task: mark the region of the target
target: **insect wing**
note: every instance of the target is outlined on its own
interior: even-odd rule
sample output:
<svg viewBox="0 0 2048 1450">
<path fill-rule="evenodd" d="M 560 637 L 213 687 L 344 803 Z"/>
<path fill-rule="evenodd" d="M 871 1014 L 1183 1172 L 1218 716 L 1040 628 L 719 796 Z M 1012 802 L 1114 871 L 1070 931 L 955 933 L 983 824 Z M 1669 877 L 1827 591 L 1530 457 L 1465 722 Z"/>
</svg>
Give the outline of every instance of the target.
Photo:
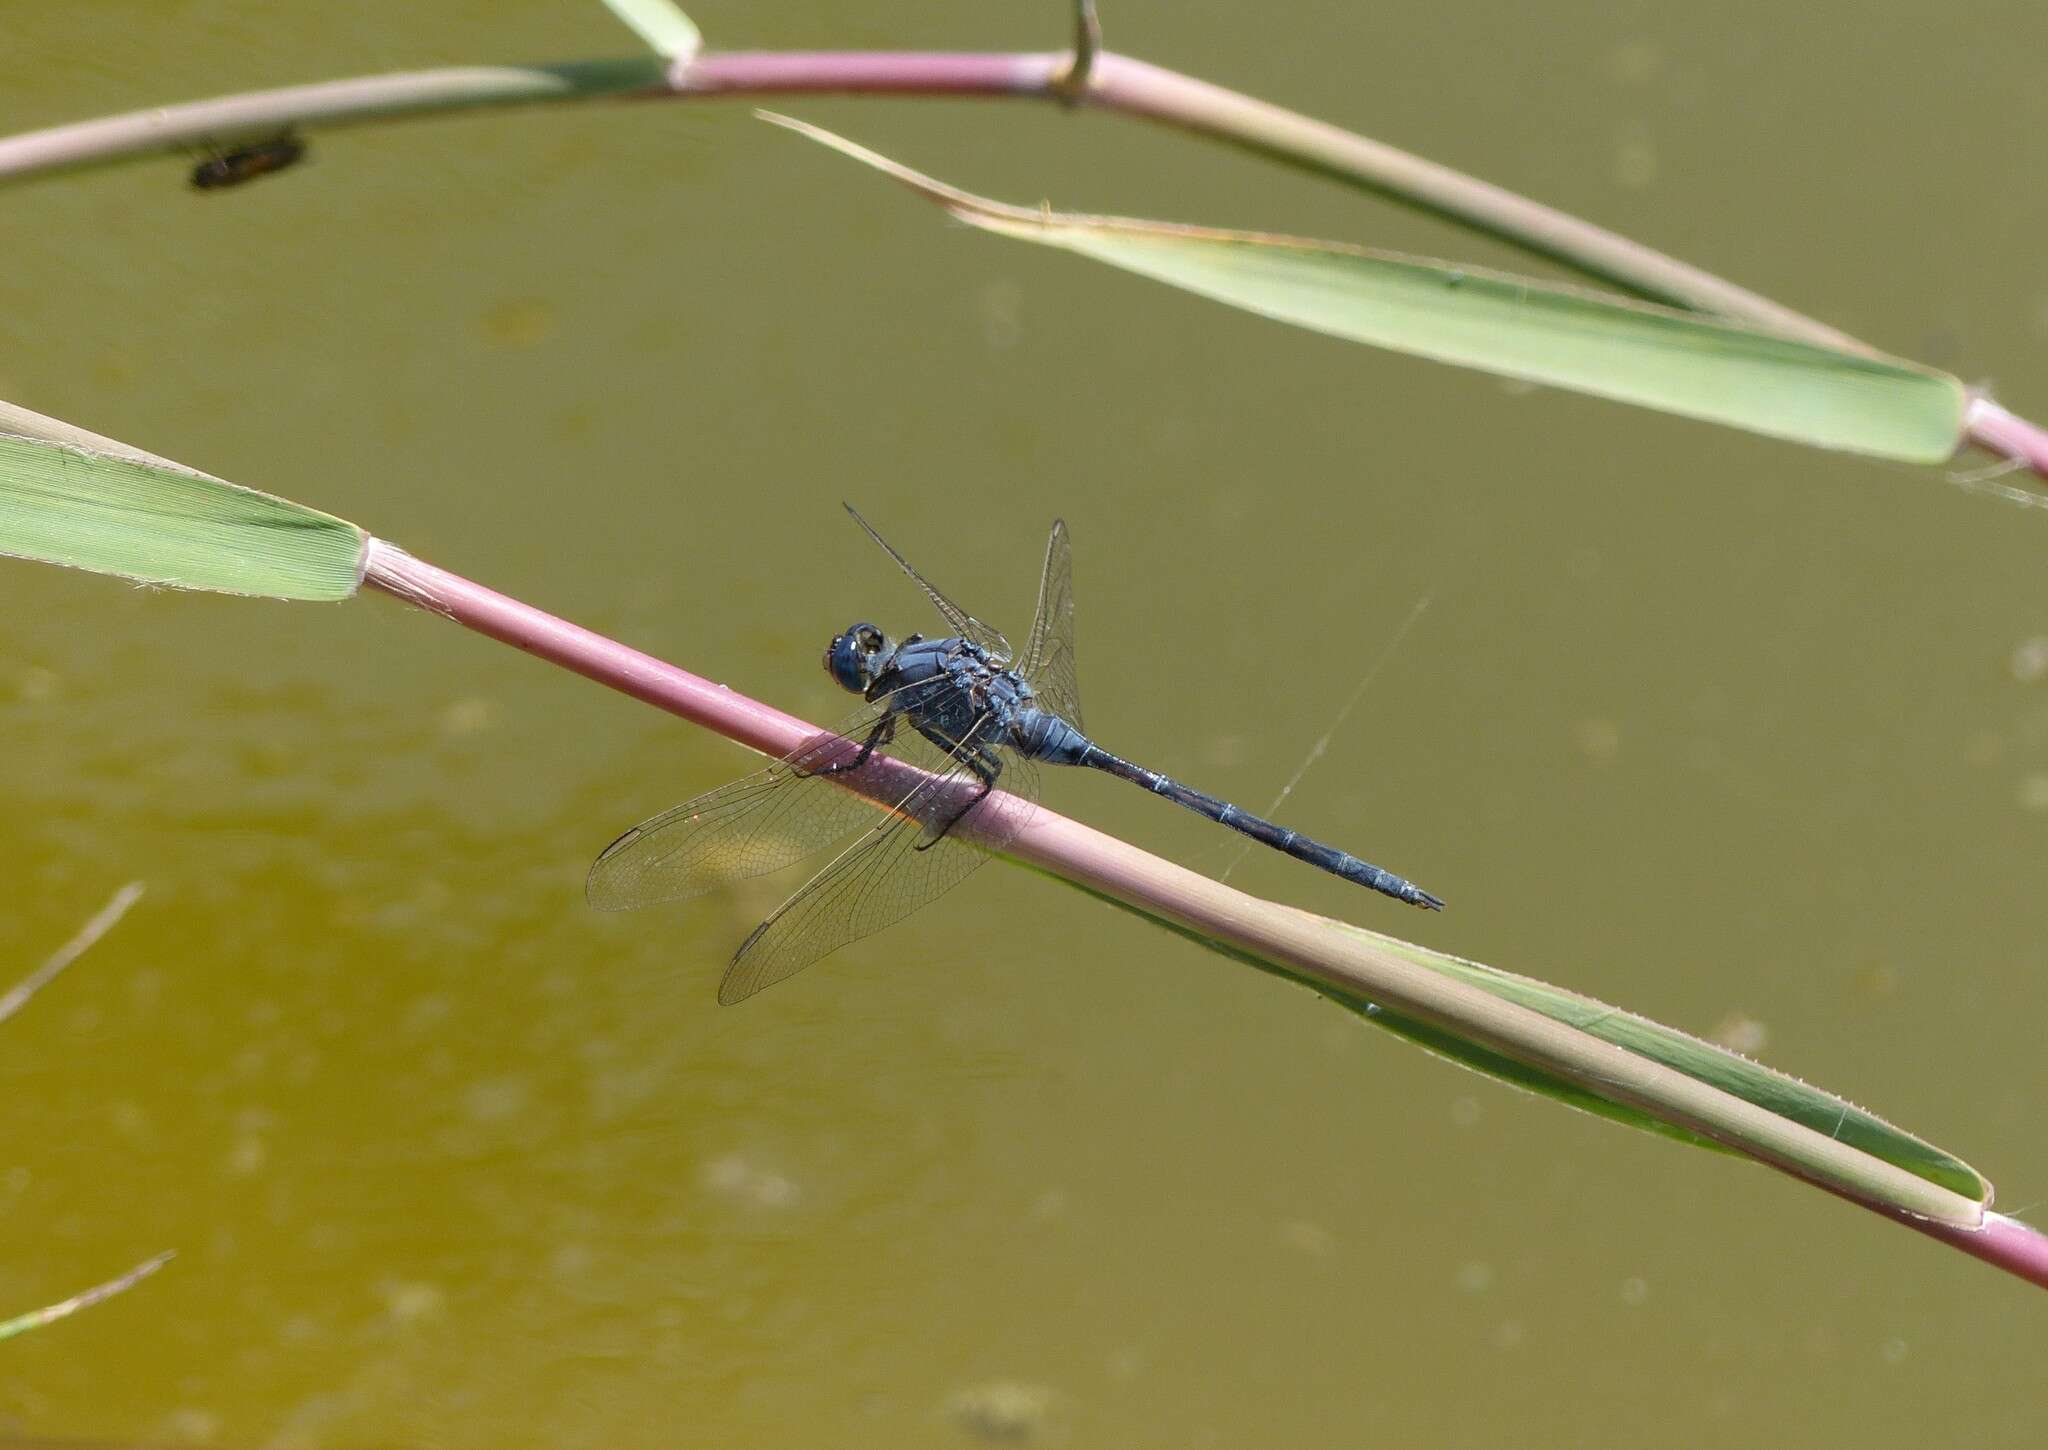
<svg viewBox="0 0 2048 1450">
<path fill-rule="evenodd" d="M 967 614 L 913 568 L 850 504 L 846 504 L 847 511 L 868 534 L 927 595 L 957 634 L 984 648 L 1001 663 L 1007 663 L 1013 655 L 1008 642 L 1000 632 Z"/>
<path fill-rule="evenodd" d="M 1083 730 L 1076 668 L 1071 550 L 1065 521 L 1056 519 L 1050 532 L 1037 607 L 1020 670 L 1037 695 L 1039 705 Z"/>
<path fill-rule="evenodd" d="M 720 983 L 719 1002 L 729 1006 L 790 977 L 828 953 L 898 921 L 959 884 L 1012 836 L 1025 813 L 1012 807 L 999 813 L 985 812 L 978 778 L 967 768 L 966 759 L 980 743 L 981 723 L 961 750 L 901 801 L 894 811 L 822 869 L 745 940 Z M 1011 755 L 1003 760 L 999 786 L 1028 802 L 1036 800 L 1037 772 L 1029 760 Z M 971 844 L 960 820 L 934 839 L 931 826 L 965 807 L 974 824 Z"/>
<path fill-rule="evenodd" d="M 887 700 L 867 706 L 831 732 L 824 732 L 770 767 L 686 802 L 633 827 L 607 846 L 592 865 L 586 884 L 587 901 L 597 909 L 616 910 L 688 898 L 730 883 L 789 866 L 871 822 L 880 806 L 819 773 L 832 765 L 850 765 L 879 726 L 885 737 L 893 720 Z"/>
</svg>

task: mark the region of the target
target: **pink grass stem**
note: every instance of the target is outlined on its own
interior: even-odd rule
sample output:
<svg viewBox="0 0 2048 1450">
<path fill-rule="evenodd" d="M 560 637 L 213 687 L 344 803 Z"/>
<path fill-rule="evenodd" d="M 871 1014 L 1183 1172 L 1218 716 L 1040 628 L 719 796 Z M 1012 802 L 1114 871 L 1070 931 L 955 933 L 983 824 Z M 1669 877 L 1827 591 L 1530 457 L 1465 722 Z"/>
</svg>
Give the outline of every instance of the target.
<svg viewBox="0 0 2048 1450">
<path fill-rule="evenodd" d="M 1064 53 L 775 51 L 769 52 L 706 52 L 670 73 L 670 93 L 680 96 L 759 96 L 826 93 L 1006 97 L 1045 97 L 1054 94 L 1071 58 Z"/>
<path fill-rule="evenodd" d="M 1667 1068 L 1446 976 L 1402 961 L 1365 933 L 1332 931 L 1330 922 L 1293 908 L 1262 902 L 1042 808 L 1031 808 L 1005 853 L 1206 936 L 1294 970 L 1305 981 L 1438 1026 L 1730 1144 L 1759 1161 L 1883 1214 L 2043 1287 L 2048 1287 L 2048 1241 L 2025 1224 L 1990 1213 L 1955 1222 L 1959 1198 L 1915 1179 L 1906 1186 L 1929 1206 L 1926 1216 L 1872 1200 L 1847 1185 L 1868 1163 L 1857 1152 L 1740 1101 L 1713 1105 L 1710 1116 L 1698 1116 L 1702 1085 Z M 819 737 L 816 726 L 418 559 L 374 538 L 366 553 L 364 583 L 771 755 L 786 754 Z"/>
<path fill-rule="evenodd" d="M 1999 1213 L 1987 1212 L 1980 1227 L 1971 1229 L 1919 1219 L 1878 1208 L 1878 1212 L 1935 1239 L 2042 1288 L 2048 1288 L 2048 1236 L 2029 1224 Z"/>
<path fill-rule="evenodd" d="M 1142 116 L 1368 189 L 1496 237 L 1652 300 L 1736 319 L 1799 336 L 1820 345 L 1870 352 L 1874 349 L 1826 325 L 1717 276 L 1596 225 L 1467 174 L 1299 112 L 1132 58 L 1105 52 L 1096 62 L 1085 99 L 1105 109 Z"/>
<path fill-rule="evenodd" d="M 1393 146 L 1242 93 L 1130 57 L 1102 50 L 1093 57 L 1084 85 L 1072 93 L 1062 87 L 1072 57 L 1066 53 L 705 52 L 670 77 L 676 95 L 762 97 L 819 92 L 1057 98 L 1156 121 L 1370 190 L 1477 230 L 1638 296 L 1767 328 L 1820 345 L 1876 356 L 1882 351 L 1858 338 L 1700 268 L 1568 213 Z M 1966 419 L 1967 441 L 2048 477 L 2048 432 L 1981 398 Z"/>
<path fill-rule="evenodd" d="M 1384 195 L 1467 225 L 1631 293 L 1768 328 L 1824 346 L 1875 354 L 1872 345 L 1690 264 L 1526 197 L 1334 125 L 1193 77 L 1108 51 L 1095 51 L 1078 79 L 1068 53 L 735 51 L 705 53 L 667 68 L 652 57 L 546 66 L 463 67 L 347 79 L 166 106 L 0 138 L 0 180 L 203 145 L 213 139 L 288 127 L 348 126 L 472 108 L 611 99 L 762 97 L 823 93 L 1049 99 L 1151 119 Z M 2048 477 L 2048 434 L 1987 401 L 1969 415 L 1967 440 Z"/>
<path fill-rule="evenodd" d="M 711 730 L 752 749 L 776 757 L 792 752 L 818 733 L 815 726 L 717 684 L 414 557 L 378 538 L 368 542 L 364 566 L 364 584 Z"/>
<path fill-rule="evenodd" d="M 1987 397 L 1979 395 L 1973 399 L 1966 417 L 1966 429 L 1971 441 L 1986 450 L 2023 464 L 2042 477 L 2048 477 L 2048 433 L 2038 426 L 2013 414 Z"/>
</svg>

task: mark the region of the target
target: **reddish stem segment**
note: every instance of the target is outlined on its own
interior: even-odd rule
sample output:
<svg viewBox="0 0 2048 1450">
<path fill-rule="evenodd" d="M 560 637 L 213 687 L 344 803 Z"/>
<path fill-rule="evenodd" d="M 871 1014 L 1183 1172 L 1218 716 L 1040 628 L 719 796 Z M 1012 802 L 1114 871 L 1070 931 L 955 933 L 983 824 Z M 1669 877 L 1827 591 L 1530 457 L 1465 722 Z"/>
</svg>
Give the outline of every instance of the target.
<svg viewBox="0 0 2048 1450">
<path fill-rule="evenodd" d="M 1874 353 L 1870 345 L 1701 269 L 1525 197 L 1328 123 L 1162 67 L 1105 51 L 1092 52 L 1078 75 L 1070 53 L 739 51 L 705 53 L 666 69 L 655 58 L 549 66 L 456 68 L 351 79 L 181 104 L 0 138 L 0 179 L 25 176 L 291 125 L 310 128 L 369 123 L 409 114 L 602 98 L 702 98 L 831 93 L 913 96 L 1024 97 L 1085 104 L 1159 121 L 1367 189 L 1468 225 L 1632 293 L 1769 328 L 1820 345 Z M 2048 432 L 1985 401 L 1968 416 L 1967 440 L 2048 476 Z"/>
<path fill-rule="evenodd" d="M 1368 189 L 1499 238 L 1598 280 L 1653 300 L 1756 325 L 1820 345 L 1879 356 L 1873 345 L 1702 269 L 1547 205 L 1397 148 L 1280 106 L 1140 60 L 1106 51 L 1096 54 L 1080 87 L 1066 85 L 1071 56 L 1056 54 L 753 52 L 704 53 L 670 77 L 676 94 L 763 96 L 810 92 L 1051 97 L 1151 119 Z M 2048 432 L 1981 398 L 1965 420 L 1968 442 L 2022 464 L 2048 479 Z"/>
<path fill-rule="evenodd" d="M 2048 1288 L 2048 1237 L 2032 1226 L 1999 1213 L 1986 1212 L 1982 1226 L 1974 1230 L 1888 1213 L 1895 1220 L 2042 1288 Z"/>
<path fill-rule="evenodd" d="M 646 654 L 419 559 L 382 540 L 370 538 L 365 558 L 363 583 L 685 719 L 776 758 L 796 750 L 819 733 L 815 726 Z"/>
<path fill-rule="evenodd" d="M 2030 468 L 2038 475 L 2048 478 L 2048 433 L 2038 426 L 2013 414 L 1981 394 L 1973 400 L 1966 418 L 1966 426 L 1971 442 Z"/>
<path fill-rule="evenodd" d="M 670 74 L 670 93 L 685 96 L 780 95 L 814 93 L 1042 97 L 1053 93 L 1070 60 L 1065 53 L 738 51 L 703 53 Z"/>
<path fill-rule="evenodd" d="M 1419 969 L 1408 971 L 1360 935 L 1347 946 L 1335 943 L 1319 918 L 1249 900 L 1222 886 L 1039 807 L 1006 850 L 1022 860 L 1181 923 L 1203 935 L 1297 967 L 1305 980 L 1330 984 L 1356 995 L 1364 984 L 1391 1010 L 1468 1031 L 1477 1018 L 1469 1001 L 1480 990 Z M 784 754 L 817 737 L 815 726 L 406 554 L 372 538 L 365 559 L 364 583 L 772 755 Z M 2048 1287 L 2048 1238 L 2016 1220 L 1989 1213 L 1969 1228 L 1915 1217 L 1814 1177 L 1784 1157 L 1751 1147 L 1749 1155 L 2043 1287 Z M 1493 1014 L 1512 1035 L 1478 1039 L 1522 1060 L 1562 1071 L 1569 1056 L 1612 1087 L 1636 1073 L 1652 1084 L 1671 1070 L 1643 1063 L 1621 1049 L 1588 1039 L 1559 1023 L 1492 1002 Z M 1577 1039 L 1569 1049 L 1542 1049 L 1546 1037 Z M 1741 1147 L 1708 1123 L 1689 1124 Z M 1619 1091 L 1616 1100 L 1647 1104 L 1646 1098 Z M 1533 1018 L 1529 1031 L 1512 1030 L 1515 1018 Z"/>
</svg>

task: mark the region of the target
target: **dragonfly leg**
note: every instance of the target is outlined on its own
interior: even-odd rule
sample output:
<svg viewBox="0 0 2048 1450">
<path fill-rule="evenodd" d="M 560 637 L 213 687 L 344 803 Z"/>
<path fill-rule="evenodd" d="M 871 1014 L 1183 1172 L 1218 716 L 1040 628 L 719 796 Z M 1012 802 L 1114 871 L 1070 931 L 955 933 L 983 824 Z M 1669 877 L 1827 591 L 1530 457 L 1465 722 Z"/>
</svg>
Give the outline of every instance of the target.
<svg viewBox="0 0 2048 1450">
<path fill-rule="evenodd" d="M 858 769 L 865 764 L 876 749 L 892 742 L 895 734 L 897 716 L 892 713 L 877 721 L 862 743 L 856 755 L 850 760 L 824 764 L 814 770 L 796 769 L 794 773 L 803 777 L 815 775 L 832 775 Z"/>
<path fill-rule="evenodd" d="M 942 826 L 913 849 L 925 852 L 940 843 L 960 820 L 992 791 L 1003 767 L 1001 760 L 990 746 L 977 742 L 962 757 L 962 763 L 981 783 L 980 789 L 969 802 L 948 818 Z M 930 732 L 922 732 L 942 746 L 952 745 Z"/>
</svg>

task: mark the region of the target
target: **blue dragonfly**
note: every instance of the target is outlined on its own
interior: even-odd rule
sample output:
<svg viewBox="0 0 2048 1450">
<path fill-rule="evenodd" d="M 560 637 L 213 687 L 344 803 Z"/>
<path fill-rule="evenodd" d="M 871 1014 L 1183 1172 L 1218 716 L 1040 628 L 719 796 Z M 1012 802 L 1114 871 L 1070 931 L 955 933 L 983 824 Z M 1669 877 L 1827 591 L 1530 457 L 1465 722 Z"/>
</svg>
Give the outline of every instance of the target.
<svg viewBox="0 0 2048 1450">
<path fill-rule="evenodd" d="M 1036 613 L 1020 659 L 1000 633 L 959 609 L 847 504 L 854 519 L 929 597 L 951 633 L 895 640 L 871 623 L 857 622 L 831 639 L 823 661 L 834 682 L 865 700 L 861 710 L 769 767 L 636 825 L 605 848 L 590 869 L 586 898 L 598 909 L 614 910 L 683 899 L 794 864 L 855 833 L 856 838 L 745 938 L 723 977 L 718 1000 L 731 1005 L 915 911 L 955 885 L 1015 837 L 1039 796 L 1039 763 L 1092 767 L 1124 779 L 1310 865 L 1413 905 L 1440 910 L 1444 902 L 1397 875 L 1111 753 L 1085 736 L 1076 675 L 1070 543 L 1062 520 L 1051 526 Z"/>
</svg>

